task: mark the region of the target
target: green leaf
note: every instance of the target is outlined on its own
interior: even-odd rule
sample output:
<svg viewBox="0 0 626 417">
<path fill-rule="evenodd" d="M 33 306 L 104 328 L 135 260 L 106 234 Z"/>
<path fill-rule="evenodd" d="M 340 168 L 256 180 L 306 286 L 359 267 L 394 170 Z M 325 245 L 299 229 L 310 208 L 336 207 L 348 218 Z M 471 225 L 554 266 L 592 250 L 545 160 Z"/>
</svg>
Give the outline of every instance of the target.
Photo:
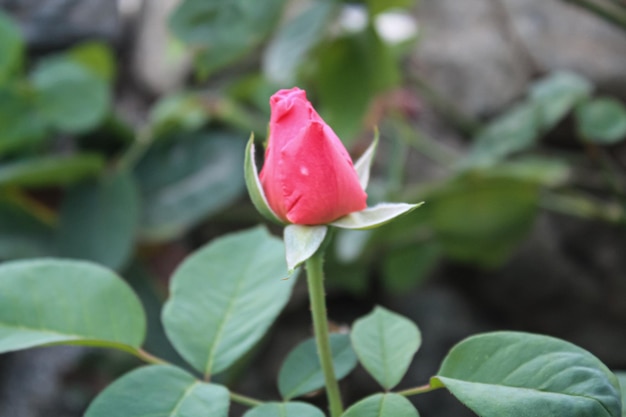
<svg viewBox="0 0 626 417">
<path fill-rule="evenodd" d="M 558 71 L 551 74 L 547 77 L 537 82 L 531 87 L 530 98 L 537 105 L 539 120 L 539 125 L 542 131 L 546 131 L 552 128 L 564 118 L 568 113 L 574 109 L 576 105 L 587 98 L 591 94 L 593 87 L 588 80 L 575 73 Z"/>
<path fill-rule="evenodd" d="M 20 84 L 12 84 L 0 88 L 0 155 L 10 151 L 23 149 L 40 142 L 45 139 L 47 126 L 41 115 L 37 112 L 34 98 L 32 93 L 27 87 Z"/>
<path fill-rule="evenodd" d="M 84 66 L 69 57 L 55 57 L 43 61 L 36 67 L 31 75 L 33 86 L 37 94 L 37 101 L 40 112 L 50 124 L 61 131 L 73 133 L 81 133 L 94 128 L 102 122 L 110 107 L 111 95 L 107 82 Z"/>
<path fill-rule="evenodd" d="M 331 223 L 332 226 L 347 229 L 357 229 L 359 230 L 375 228 L 383 225 L 402 215 L 410 212 L 424 203 L 413 204 L 401 203 L 382 203 L 373 207 L 369 207 L 362 211 L 354 212 Z"/>
<path fill-rule="evenodd" d="M 265 333 L 287 302 L 296 279 L 288 276 L 284 258 L 284 246 L 281 240 L 271 236 L 264 228 L 258 227 L 247 231 L 236 233 L 214 240 L 190 256 L 175 272 L 170 285 L 170 297 L 164 308 L 163 320 L 168 337 L 180 354 L 195 368 L 206 375 L 214 374 L 226 369 L 253 347 Z"/>
<path fill-rule="evenodd" d="M 291 224 L 285 227 L 284 232 L 284 238 L 286 253 L 287 266 L 289 271 L 293 271 L 298 266 L 315 254 L 323 242 L 328 230 L 328 226 L 306 226 Z"/>
<path fill-rule="evenodd" d="M 578 130 L 582 138 L 587 141 L 603 145 L 611 145 L 623 141 L 626 137 L 626 107 L 620 102 L 611 98 L 598 98 L 581 104 L 576 111 Z"/>
<path fill-rule="evenodd" d="M 324 413 L 317 408 L 309 404 L 300 402 L 288 402 L 284 403 L 267 403 L 253 408 L 246 412 L 243 417 L 324 417 Z"/>
<path fill-rule="evenodd" d="M 6 199 L 0 199 L 0 260 L 5 260 L 19 258 L 31 258 L 49 255 L 52 251 L 53 234 L 54 230 L 51 226 L 20 206 Z"/>
<path fill-rule="evenodd" d="M 324 377 L 318 355 L 315 339 L 311 338 L 300 344 L 290 352 L 279 370 L 278 384 L 279 390 L 283 398 L 288 400 L 319 389 L 324 386 Z M 357 358 L 350 344 L 350 336 L 345 334 L 330 334 L 330 341 L 333 365 L 335 375 L 338 380 L 344 377 L 352 371 L 357 363 Z"/>
<path fill-rule="evenodd" d="M 14 261 L 0 265 L 0 353 L 55 343 L 85 344 L 100 346 L 114 346 L 128 350 L 139 348 L 145 336 L 145 316 L 140 302 L 127 284 L 111 271 L 88 262 L 47 259 L 42 260 Z"/>
<path fill-rule="evenodd" d="M 196 132 L 183 134 L 171 140 L 158 143 L 147 153 L 137 166 L 135 172 L 144 202 L 141 229 L 142 238 L 153 241 L 168 240 L 180 235 L 209 216 L 222 210 L 234 202 L 244 190 L 244 179 L 242 169 L 245 143 L 239 135 L 223 132 Z"/>
<path fill-rule="evenodd" d="M 255 155 L 254 138 L 252 134 L 246 148 L 245 154 L 244 169 L 245 181 L 250 198 L 256 208 L 263 216 L 272 221 L 280 224 L 284 224 L 273 211 L 269 205 L 259 178 L 255 160 Z"/>
<path fill-rule="evenodd" d="M 317 82 L 322 114 L 326 121 L 347 145 L 362 130 L 364 116 L 375 96 L 396 86 L 400 79 L 398 67 L 395 57 L 372 28 L 368 27 L 365 31 L 338 39 L 324 46 L 319 52 L 319 62 L 315 76 Z"/>
<path fill-rule="evenodd" d="M 177 37 L 201 53 L 199 64 L 204 76 L 233 63 L 258 46 L 275 26 L 283 8 L 284 0 L 267 0 L 260 2 L 253 0 L 231 0 L 227 2 L 216 0 L 185 0 L 178 7 L 171 16 L 169 24 L 172 31 Z"/>
<path fill-rule="evenodd" d="M 442 249 L 440 244 L 436 242 L 427 242 L 427 243 L 407 245 L 392 251 L 383 259 L 383 272 L 382 283 L 385 288 L 392 292 L 399 294 L 403 294 L 408 290 L 422 283 L 442 258 Z"/>
<path fill-rule="evenodd" d="M 495 332 L 470 337 L 454 347 L 444 360 L 438 373 L 431 381 L 432 386 L 444 386 L 465 405 L 482 417 L 495 417 L 508 416 L 527 417 L 536 416 L 549 417 L 572 416 L 605 417 L 621 417 L 619 387 L 615 377 L 602 362 L 585 350 L 572 344 L 552 337 L 514 332 Z"/>
<path fill-rule="evenodd" d="M 406 318 L 381 307 L 376 307 L 370 314 L 358 320 L 354 323 L 351 335 L 352 343 L 360 362 L 369 373 L 387 390 L 391 389 L 398 384 L 406 372 L 421 343 L 421 333 L 415 324 Z"/>
<path fill-rule="evenodd" d="M 150 119 L 151 131 L 155 137 L 161 137 L 181 131 L 195 131 L 206 125 L 209 120 L 209 116 L 207 106 L 198 94 L 187 92 L 163 96 L 152 108 L 150 114 Z"/>
<path fill-rule="evenodd" d="M 626 372 L 617 372 L 616 374 L 618 381 L 620 385 L 622 400 L 622 417 L 626 417 Z"/>
<path fill-rule="evenodd" d="M 46 156 L 19 160 L 16 162 L 0 164 L 0 186 L 42 187 L 71 184 L 87 178 L 93 177 L 101 172 L 104 166 L 104 160 L 100 155 L 92 154 L 79 154 L 71 156 Z"/>
<path fill-rule="evenodd" d="M 360 186 L 365 190 L 367 187 L 369 182 L 371 166 L 375 155 L 379 140 L 379 133 L 378 129 L 375 129 L 374 139 L 372 143 L 363 154 L 356 162 L 354 166 L 359 178 Z"/>
<path fill-rule="evenodd" d="M 371 16 L 374 16 L 390 9 L 399 8 L 408 8 L 414 4 L 414 0 L 367 0 L 368 9 Z"/>
<path fill-rule="evenodd" d="M 126 173 L 120 173 L 112 176 L 103 178 L 96 182 L 83 183 L 68 190 L 62 203 L 59 215 L 58 245 L 60 254 L 65 257 L 76 258 L 94 261 L 112 269 L 120 269 L 128 260 L 132 252 L 139 221 L 139 200 L 137 187 L 131 176 Z"/>
<path fill-rule="evenodd" d="M 537 212 L 538 194 L 538 184 L 532 182 L 511 178 L 482 176 L 475 173 L 459 178 L 447 185 L 436 194 L 429 196 L 427 206 L 430 222 L 447 256 L 460 261 L 470 262 L 487 267 L 493 267 L 504 261 L 521 240 L 525 238 L 533 224 Z"/>
<path fill-rule="evenodd" d="M 226 388 L 220 385 L 198 381 L 191 375 L 179 368 L 167 365 L 144 366 L 125 375 L 106 388 L 90 405 L 86 412 L 84 417 L 110 417 L 114 416 L 135 417 L 227 417 L 230 404 L 229 392 Z"/>
<path fill-rule="evenodd" d="M 474 140 L 473 148 L 467 158 L 460 163 L 465 167 L 470 166 L 485 166 L 490 165 L 512 154 L 529 148 L 534 145 L 539 135 L 539 130 L 536 105 L 532 103 L 522 103 L 500 116 L 485 127 Z"/>
<path fill-rule="evenodd" d="M 24 46 L 19 28 L 12 20 L 9 16 L 0 10 L 0 51 L 3 51 L 0 55 L 0 86 L 21 67 L 24 51 Z"/>
<path fill-rule="evenodd" d="M 280 28 L 265 50 L 263 57 L 263 71 L 266 78 L 277 85 L 286 86 L 295 84 L 297 80 L 297 71 L 306 60 L 311 51 L 323 38 L 326 28 L 332 21 L 332 14 L 337 10 L 335 2 L 329 1 L 320 1 L 313 4 L 307 9 Z"/>
<path fill-rule="evenodd" d="M 419 417 L 419 414 L 415 408 L 408 399 L 400 395 L 391 393 L 385 394 L 376 394 L 368 397 L 351 406 L 341 417 Z"/>
<path fill-rule="evenodd" d="M 115 58 L 113 52 L 105 43 L 89 41 L 91 42 L 85 42 L 74 47 L 68 51 L 68 56 L 76 62 L 88 69 L 94 74 L 98 75 L 103 80 L 109 83 L 114 80 L 116 71 L 115 64 Z"/>
</svg>

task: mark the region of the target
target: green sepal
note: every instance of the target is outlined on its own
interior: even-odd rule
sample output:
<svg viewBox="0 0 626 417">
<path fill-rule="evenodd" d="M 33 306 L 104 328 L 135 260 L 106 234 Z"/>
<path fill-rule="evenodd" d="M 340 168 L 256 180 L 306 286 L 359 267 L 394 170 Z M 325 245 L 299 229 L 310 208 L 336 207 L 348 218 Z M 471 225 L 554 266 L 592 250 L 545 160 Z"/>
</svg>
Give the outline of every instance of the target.
<svg viewBox="0 0 626 417">
<path fill-rule="evenodd" d="M 374 132 L 374 140 L 368 148 L 357 161 L 354 165 L 356 171 L 358 175 L 361 187 L 365 190 L 368 186 L 371 166 L 376 152 L 379 140 L 379 130 L 376 128 Z"/>
<path fill-rule="evenodd" d="M 284 233 L 284 241 L 285 245 L 287 266 L 290 274 L 298 266 L 314 255 L 322 244 L 328 231 L 328 227 L 323 225 L 317 226 L 307 226 L 292 224 L 285 226 Z"/>
<path fill-rule="evenodd" d="M 369 207 L 361 211 L 351 213 L 329 224 L 341 228 L 363 230 L 375 228 L 385 224 L 402 215 L 410 212 L 423 204 L 423 202 L 417 204 L 399 203 L 382 203 L 372 207 Z"/>
<path fill-rule="evenodd" d="M 271 208 L 268 203 L 258 176 L 258 172 L 255 161 L 254 133 L 252 133 L 246 147 L 244 166 L 245 182 L 251 199 L 255 207 L 263 216 L 272 221 L 281 224 L 285 224 L 285 222 L 281 221 Z"/>
</svg>

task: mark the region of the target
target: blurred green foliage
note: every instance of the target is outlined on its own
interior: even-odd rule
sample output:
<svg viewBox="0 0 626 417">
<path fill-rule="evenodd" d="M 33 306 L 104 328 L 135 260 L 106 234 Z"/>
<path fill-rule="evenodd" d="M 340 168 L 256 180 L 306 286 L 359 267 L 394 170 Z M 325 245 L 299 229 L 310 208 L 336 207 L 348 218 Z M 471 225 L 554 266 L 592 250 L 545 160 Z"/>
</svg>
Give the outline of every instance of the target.
<svg viewBox="0 0 626 417">
<path fill-rule="evenodd" d="M 384 144 L 393 156 L 376 162 L 377 174 L 369 191 L 371 200 L 427 202 L 421 209 L 375 232 L 341 232 L 327 265 L 334 283 L 356 292 L 366 291 L 373 276 L 379 277 L 387 290 L 402 292 L 423 281 L 443 258 L 490 268 L 503 264 L 530 232 L 541 208 L 588 218 L 626 224 L 621 190 L 609 182 L 592 200 L 571 174 L 573 159 L 544 141 L 556 128 L 572 124 L 578 147 L 604 159 L 606 147 L 622 143 L 626 137 L 626 108 L 616 98 L 595 96 L 592 82 L 571 72 L 548 73 L 529 86 L 527 95 L 479 127 L 464 151 L 452 151 L 420 131 L 416 115 L 400 104 L 384 104 L 389 91 L 415 92 L 416 87 L 403 66 L 408 51 L 419 47 L 417 34 L 400 41 L 385 39 L 375 21 L 389 11 L 411 14 L 416 2 L 404 0 L 370 0 L 352 3 L 328 0 L 315 0 L 298 9 L 283 0 L 253 1 L 184 0 L 169 18 L 170 28 L 180 46 L 194 55 L 194 77 L 187 90 L 157 98 L 143 127 L 136 129 L 123 122 L 114 104 L 118 63 L 114 50 L 99 42 L 87 42 L 43 57 L 27 55 L 23 37 L 10 17 L 0 12 L 0 154 L 0 260 L 51 255 L 90 259 L 119 270 L 192 234 L 202 225 L 222 224 L 219 230 L 239 228 L 262 221 L 245 196 L 243 174 L 244 145 L 251 131 L 263 142 L 269 113 L 268 98 L 276 89 L 296 85 L 305 88 L 318 109 L 351 150 L 365 149 L 362 136 L 379 123 Z M 429 184 L 408 176 L 407 155 L 416 151 L 439 163 L 448 175 Z M 344 22 L 347 11 L 357 16 L 357 24 Z M 601 171 L 607 165 L 592 159 Z M 623 179 L 623 172 L 608 172 Z M 383 103 L 383 113 L 374 111 Z"/>
</svg>

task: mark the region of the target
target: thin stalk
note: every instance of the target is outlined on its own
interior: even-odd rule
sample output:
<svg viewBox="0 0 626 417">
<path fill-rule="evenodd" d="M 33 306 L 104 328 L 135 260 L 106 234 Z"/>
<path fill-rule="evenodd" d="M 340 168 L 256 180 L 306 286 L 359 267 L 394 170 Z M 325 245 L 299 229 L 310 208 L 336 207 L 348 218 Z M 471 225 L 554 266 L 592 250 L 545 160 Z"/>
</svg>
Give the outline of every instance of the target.
<svg viewBox="0 0 626 417">
<path fill-rule="evenodd" d="M 323 251 L 319 251 L 306 261 L 307 279 L 316 344 L 321 365 L 324 376 L 329 407 L 331 417 L 339 417 L 343 412 L 343 407 L 338 384 L 334 371 L 332 360 L 332 354 L 330 344 L 325 297 L 323 267 Z"/>
<path fill-rule="evenodd" d="M 610 3 L 601 3 L 596 0 L 564 0 L 564 1 L 585 9 L 590 12 L 602 18 L 620 28 L 626 31 L 626 13 L 624 13 L 622 9 L 616 9 L 614 4 Z"/>
<path fill-rule="evenodd" d="M 135 140 L 117 162 L 117 167 L 119 171 L 126 169 L 131 171 L 152 144 L 153 140 L 153 136 L 151 130 L 148 128 L 143 128 L 137 135 Z"/>
<path fill-rule="evenodd" d="M 231 400 L 238 403 L 252 408 L 263 404 L 263 402 L 259 400 L 250 397 L 235 393 L 231 391 L 230 396 Z"/>
<path fill-rule="evenodd" d="M 416 387 L 397 392 L 397 394 L 404 396 L 411 396 L 421 394 L 435 390 L 441 388 L 439 387 L 434 387 L 429 384 L 424 385 Z"/>
</svg>

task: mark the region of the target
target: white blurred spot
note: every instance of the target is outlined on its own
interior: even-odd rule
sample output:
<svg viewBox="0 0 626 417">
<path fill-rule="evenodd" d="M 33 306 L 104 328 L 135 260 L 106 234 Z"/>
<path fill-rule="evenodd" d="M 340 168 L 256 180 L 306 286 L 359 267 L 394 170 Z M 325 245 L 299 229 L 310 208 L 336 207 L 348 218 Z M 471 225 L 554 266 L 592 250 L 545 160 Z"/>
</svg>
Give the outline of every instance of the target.
<svg viewBox="0 0 626 417">
<path fill-rule="evenodd" d="M 347 5 L 341 10 L 339 18 L 339 25 L 342 30 L 349 33 L 356 33 L 366 29 L 368 18 L 368 13 L 366 7 L 362 5 Z"/>
<path fill-rule="evenodd" d="M 118 10 L 121 16 L 125 18 L 134 16 L 138 13 L 141 8 L 142 4 L 142 0 L 118 0 Z"/>
<path fill-rule="evenodd" d="M 383 13 L 377 16 L 374 23 L 376 29 L 381 39 L 389 44 L 395 44 L 404 42 L 414 38 L 418 35 L 419 27 L 417 20 L 413 16 L 408 13 L 395 11 Z"/>
</svg>

